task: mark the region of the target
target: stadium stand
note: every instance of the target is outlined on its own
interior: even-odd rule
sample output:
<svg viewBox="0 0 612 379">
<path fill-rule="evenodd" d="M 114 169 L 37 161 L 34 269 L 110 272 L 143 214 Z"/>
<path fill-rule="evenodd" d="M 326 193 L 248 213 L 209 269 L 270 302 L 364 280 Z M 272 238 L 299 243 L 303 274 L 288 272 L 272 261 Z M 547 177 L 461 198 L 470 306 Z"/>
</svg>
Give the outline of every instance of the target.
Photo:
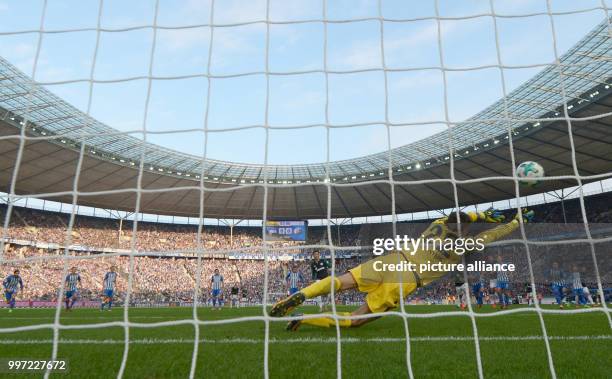
<svg viewBox="0 0 612 379">
<path fill-rule="evenodd" d="M 176 302 L 190 303 L 193 299 L 193 290 L 184 290 L 196 286 L 197 260 L 189 251 L 195 247 L 197 226 L 142 222 L 138 226 L 137 252 L 131 300 L 134 304 L 149 305 Z M 245 300 L 252 304 L 261 303 L 263 295 L 263 261 L 261 227 L 236 227 L 231 237 L 229 227 L 217 226 L 206 226 L 203 234 L 205 246 L 219 250 L 227 250 L 257 247 L 249 252 L 221 254 L 201 260 L 201 286 L 207 286 L 214 269 L 219 269 L 226 280 L 224 295 L 228 298 L 230 288 L 237 283 L 246 295 Z M 83 277 L 84 288 L 82 295 L 84 299 L 97 299 L 102 288 L 101 279 L 111 264 L 117 265 L 119 273 L 128 273 L 128 256 L 96 258 L 96 254 L 111 249 L 129 249 L 132 227 L 131 222 L 124 222 L 121 233 L 118 220 L 84 216 L 78 216 L 72 233 L 73 243 L 80 248 L 69 251 L 71 256 L 84 258 L 72 260 L 70 264 L 78 267 Z M 62 247 L 66 237 L 67 214 L 14 207 L 5 252 L 7 258 L 24 258 L 64 254 Z M 569 270 L 570 264 L 577 264 L 582 268 L 584 283 L 592 286 L 595 281 L 590 255 L 579 246 L 563 244 L 532 246 L 533 267 L 541 293 L 547 296 L 546 273 L 552 259 Z M 550 228 L 556 229 L 557 234 L 581 233 L 582 221 L 578 199 L 564 201 L 534 206 L 540 225 L 548 228 L 542 231 L 527 229 L 527 233 L 535 240 L 545 235 L 549 240 L 555 238 L 555 233 L 550 233 Z M 63 266 L 61 259 L 31 260 L 22 267 L 22 274 L 27 284 L 23 297 L 33 300 L 51 300 L 55 298 Z M 336 259 L 336 272 L 341 273 L 372 255 L 367 249 L 371 242 L 366 235 L 381 237 L 391 230 L 389 223 L 375 224 L 334 226 L 332 236 L 335 246 L 364 246 L 364 256 L 347 255 L 345 259 Z M 509 276 L 517 292 L 523 293 L 528 280 L 527 260 L 522 243 L 489 247 L 485 259 L 494 259 L 499 255 L 505 261 L 513 261 L 518 269 Z M 612 222 L 612 212 L 598 212 L 602 205 L 612 201 L 610 192 L 584 198 L 592 233 L 609 233 Z M 272 253 L 269 265 L 269 291 L 272 300 L 285 291 L 283 279 L 288 269 L 288 261 L 279 259 Z M 443 302 L 455 287 L 451 279 L 417 291 L 410 299 L 417 301 L 427 299 L 432 302 Z M 308 264 L 305 260 L 311 253 L 299 253 L 287 250 L 288 242 L 282 242 L 284 258 L 296 262 L 305 278 L 310 279 Z M 310 227 L 309 244 L 315 244 L 327 238 L 327 227 Z M 356 292 L 348 292 L 336 300 L 340 303 L 359 302 L 360 296 Z M 418 233 L 430 219 L 416 223 L 399 223 L 398 227 L 408 226 L 412 233 Z M 609 255 L 599 254 L 602 267 L 612 267 Z M 602 272 L 605 287 L 612 283 L 612 272 Z M 596 246 L 598 253 L 612 248 L 612 243 L 603 243 Z M 127 283 L 124 276 L 118 285 L 121 299 Z M 208 303 L 209 291 L 201 291 L 201 302 Z M 0 213 L 1 218 L 7 207 L 1 206 Z M 158 270 L 162 259 L 164 270 Z"/>
</svg>

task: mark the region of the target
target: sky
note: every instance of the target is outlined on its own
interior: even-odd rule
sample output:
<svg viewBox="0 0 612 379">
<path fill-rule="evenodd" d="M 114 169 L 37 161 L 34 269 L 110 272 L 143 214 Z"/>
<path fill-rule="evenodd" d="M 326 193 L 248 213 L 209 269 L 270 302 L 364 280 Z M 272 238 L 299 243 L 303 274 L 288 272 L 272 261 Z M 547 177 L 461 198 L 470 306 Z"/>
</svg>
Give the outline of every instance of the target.
<svg viewBox="0 0 612 379">
<path fill-rule="evenodd" d="M 382 35 L 378 19 L 327 24 L 327 60 L 324 53 L 325 32 L 323 22 L 296 23 L 291 21 L 323 19 L 323 1 L 297 0 L 270 0 L 270 19 L 284 23 L 269 25 L 268 72 L 285 74 L 269 76 L 270 94 L 266 113 L 266 29 L 265 23 L 226 26 L 266 19 L 266 1 L 215 0 L 214 23 L 227 25 L 215 28 L 210 59 L 210 27 L 180 28 L 185 26 L 208 24 L 210 17 L 210 1 L 180 0 L 159 0 L 157 25 L 173 29 L 157 29 L 152 68 L 149 63 L 153 40 L 153 28 L 134 28 L 154 24 L 155 0 L 105 0 L 98 20 L 99 0 L 48 0 L 43 25 L 44 30 L 59 32 L 43 34 L 36 73 L 33 64 L 40 34 L 14 32 L 40 29 L 43 0 L 0 0 L 0 55 L 83 112 L 88 110 L 89 79 L 96 54 L 90 115 L 108 125 L 143 139 L 145 128 L 147 141 L 202 157 L 204 150 L 204 126 L 209 128 L 205 157 L 237 162 L 264 163 L 266 132 L 263 128 L 239 129 L 246 126 L 266 124 L 286 129 L 269 129 L 267 162 L 271 164 L 314 163 L 353 158 L 386 150 L 389 144 L 385 122 L 408 125 L 390 127 L 391 147 L 398 147 L 446 129 L 445 123 L 418 124 L 445 120 L 444 75 L 438 66 L 445 66 L 448 119 L 455 122 L 468 118 L 503 97 L 500 68 L 477 68 L 499 64 L 493 17 L 488 15 L 457 20 L 440 20 L 440 36 L 436 19 L 416 19 L 436 16 L 436 1 L 380 0 L 383 18 L 412 21 L 384 22 Z M 553 63 L 554 47 L 549 15 L 496 18 L 501 63 L 512 67 L 504 69 L 506 91 L 516 88 L 545 67 L 521 67 Z M 558 53 L 562 54 L 606 17 L 601 4 L 612 7 L 612 0 L 551 1 Z M 496 15 L 522 15 L 547 12 L 546 0 L 438 0 L 438 14 L 442 17 L 464 17 L 491 13 L 491 5 Z M 378 0 L 328 0 L 326 12 L 328 20 L 352 20 L 379 16 Z M 409 69 L 387 73 L 387 94 L 383 71 L 333 73 L 383 67 L 381 40 L 384 46 L 384 64 L 389 70 Z M 299 128 L 304 125 L 321 124 L 344 126 L 364 123 L 373 125 L 329 128 L 329 153 L 326 127 Z M 329 104 L 326 112 L 326 76 L 323 72 L 294 74 L 301 71 L 324 70 L 326 60 Z M 145 119 L 149 71 L 156 79 L 151 81 L 149 108 Z M 206 72 L 217 77 L 211 80 L 211 94 L 208 100 Z M 96 52 L 96 27 L 99 20 L 102 30 Z"/>
</svg>

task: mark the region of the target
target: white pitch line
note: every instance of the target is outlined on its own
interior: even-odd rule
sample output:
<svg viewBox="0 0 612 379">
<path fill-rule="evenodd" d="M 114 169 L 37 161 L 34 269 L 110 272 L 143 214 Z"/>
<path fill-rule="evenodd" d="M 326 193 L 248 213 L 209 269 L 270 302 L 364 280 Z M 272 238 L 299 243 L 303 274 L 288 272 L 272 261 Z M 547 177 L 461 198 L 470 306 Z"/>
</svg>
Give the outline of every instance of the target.
<svg viewBox="0 0 612 379">
<path fill-rule="evenodd" d="M 279 339 L 273 338 L 268 341 L 275 344 L 337 344 L 337 338 L 301 338 Z M 65 344 L 124 345 L 125 341 L 116 339 L 60 339 L 58 343 Z M 411 337 L 410 342 L 425 342 L 472 341 L 474 338 L 470 336 L 431 336 L 429 337 Z M 264 339 L 234 338 L 232 339 L 200 339 L 199 343 L 218 344 L 259 344 L 263 343 Z M 194 344 L 194 339 L 154 339 L 138 339 L 130 340 L 130 344 Z M 341 343 L 382 343 L 405 342 L 405 338 L 359 338 L 350 337 L 341 339 Z M 525 341 L 542 340 L 542 336 L 532 335 L 527 336 L 485 336 L 479 337 L 479 341 Z M 612 340 L 612 335 L 579 335 L 577 336 L 549 336 L 549 340 L 571 341 L 574 340 Z M 49 344 L 54 342 L 50 339 L 0 339 L 0 345 L 26 345 Z"/>
</svg>

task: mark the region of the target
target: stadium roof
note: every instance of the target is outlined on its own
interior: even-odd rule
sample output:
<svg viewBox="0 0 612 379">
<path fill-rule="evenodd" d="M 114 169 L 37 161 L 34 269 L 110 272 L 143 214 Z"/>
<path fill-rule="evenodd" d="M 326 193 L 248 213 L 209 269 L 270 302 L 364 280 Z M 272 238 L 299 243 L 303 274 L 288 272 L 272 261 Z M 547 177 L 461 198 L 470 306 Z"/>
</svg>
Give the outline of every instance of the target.
<svg viewBox="0 0 612 379">
<path fill-rule="evenodd" d="M 268 189 L 268 216 L 279 218 L 327 218 L 327 187 L 331 192 L 331 217 L 366 216 L 391 213 L 391 198 L 395 196 L 397 213 L 454 207 L 455 203 L 450 171 L 450 146 L 454 153 L 454 179 L 463 181 L 456 186 L 460 204 L 470 204 L 515 197 L 514 182 L 500 177 L 513 175 L 507 132 L 512 130 L 512 140 L 516 161 L 536 160 L 543 164 L 549 176 L 574 175 L 572 152 L 563 105 L 572 119 L 571 126 L 578 172 L 591 182 L 612 173 L 611 102 L 612 45 L 607 21 L 603 21 L 561 58 L 558 65 L 551 65 L 504 98 L 464 122 L 452 126 L 451 133 L 443 132 L 392 150 L 353 159 L 317 164 L 291 165 L 256 165 L 206 159 L 202 168 L 202 158 L 148 143 L 93 119 L 34 82 L 0 57 L 0 185 L 9 192 L 22 134 L 26 136 L 15 189 L 16 194 L 38 194 L 55 200 L 72 202 L 72 192 L 82 140 L 86 143 L 78 183 L 80 204 L 112 209 L 134 210 L 140 161 L 144 149 L 141 212 L 197 216 L 200 208 L 200 180 L 205 185 L 204 212 L 206 217 L 235 218 L 262 218 L 264 177 L 270 185 Z M 577 183 L 567 178 L 562 181 L 548 181 L 534 191 L 545 191 Z M 388 183 L 390 166 L 396 183 L 393 194 Z M 484 181 L 483 177 L 497 178 Z"/>
</svg>

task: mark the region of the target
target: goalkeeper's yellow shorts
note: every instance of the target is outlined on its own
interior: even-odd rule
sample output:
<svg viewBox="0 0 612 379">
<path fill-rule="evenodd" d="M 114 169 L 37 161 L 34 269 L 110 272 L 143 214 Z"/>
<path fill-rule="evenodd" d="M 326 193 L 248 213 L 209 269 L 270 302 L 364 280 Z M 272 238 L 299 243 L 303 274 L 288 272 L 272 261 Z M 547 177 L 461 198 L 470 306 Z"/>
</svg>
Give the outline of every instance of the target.
<svg viewBox="0 0 612 379">
<path fill-rule="evenodd" d="M 374 263 L 378 261 L 394 264 L 406 259 L 398 252 L 378 257 L 349 270 L 357 284 L 359 291 L 367 294 L 365 300 L 371 312 L 376 313 L 383 312 L 398 306 L 400 302 L 400 278 L 397 272 L 379 271 L 374 270 Z M 411 272 L 403 272 L 401 276 L 403 295 L 405 297 L 415 291 L 418 287 L 414 276 Z"/>
</svg>

